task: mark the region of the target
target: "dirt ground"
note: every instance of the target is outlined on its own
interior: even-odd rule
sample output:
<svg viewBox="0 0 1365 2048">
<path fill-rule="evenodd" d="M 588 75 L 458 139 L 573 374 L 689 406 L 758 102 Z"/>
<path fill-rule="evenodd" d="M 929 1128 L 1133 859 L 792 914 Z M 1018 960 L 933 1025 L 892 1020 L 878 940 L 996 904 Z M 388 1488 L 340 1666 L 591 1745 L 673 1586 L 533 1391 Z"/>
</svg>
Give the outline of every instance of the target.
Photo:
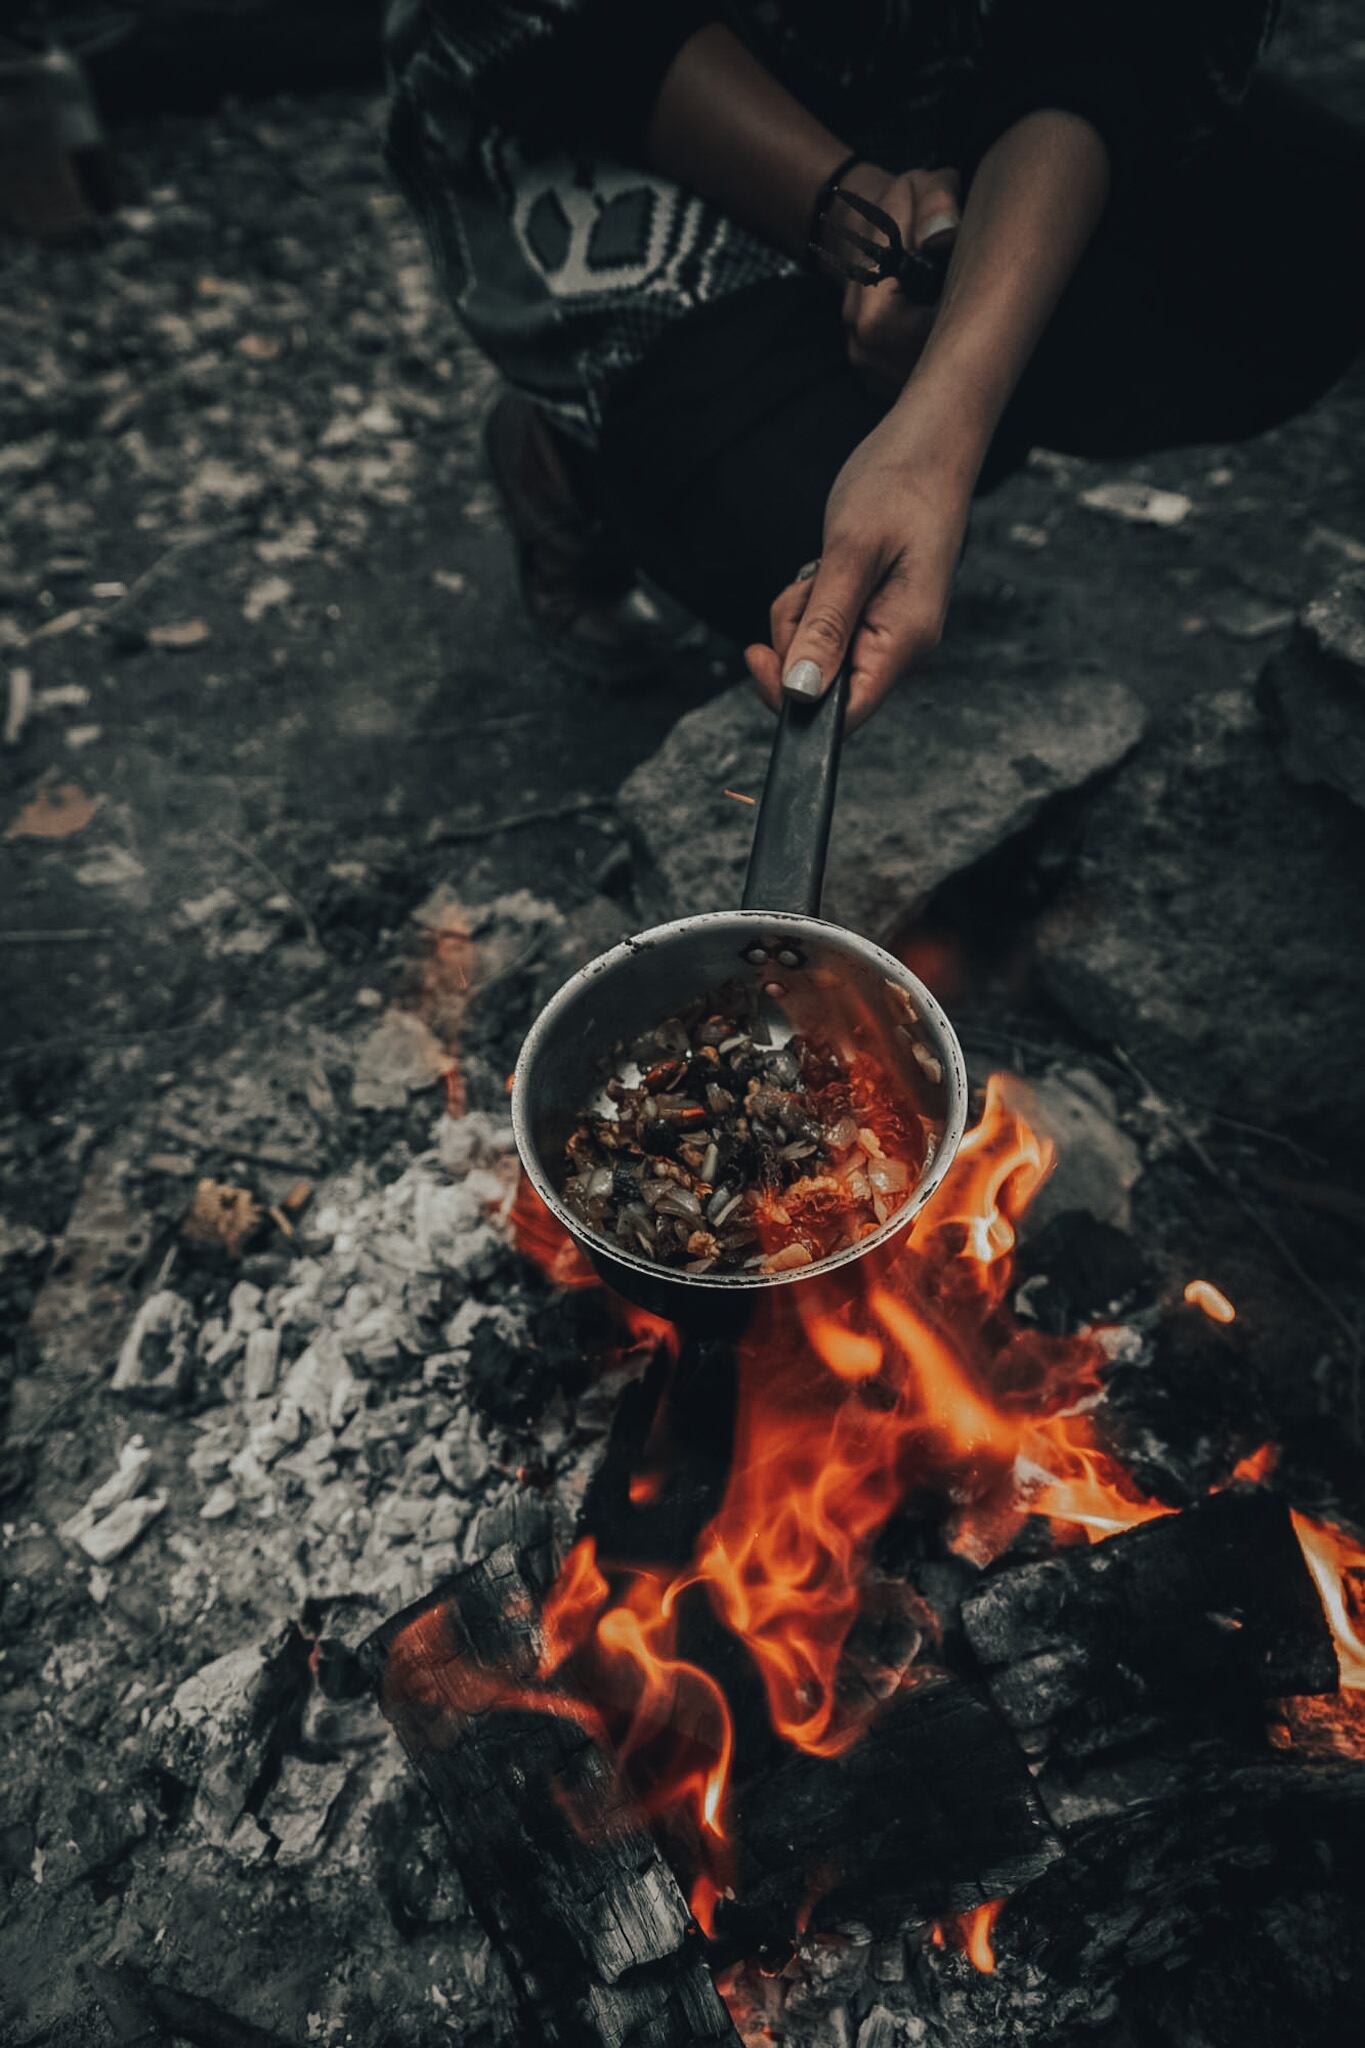
<svg viewBox="0 0 1365 2048">
<path fill-rule="evenodd" d="M 60 1989 L 79 1952 L 155 1961 L 176 1885 L 237 1947 L 242 1980 L 273 1955 L 267 1896 L 162 1849 L 178 1798 L 145 1737 L 147 1697 L 266 1628 L 287 1606 L 259 1576 L 207 1590 L 202 1569 L 154 1531 L 133 1573 L 101 1592 L 55 1533 L 111 1468 L 128 1431 L 105 1386 L 135 1307 L 172 1272 L 205 1314 L 219 1312 L 234 1274 L 184 1258 L 178 1226 L 201 1176 L 247 1184 L 266 1207 L 363 1160 L 380 1187 L 398 1183 L 431 1138 L 441 1068 L 395 1084 L 374 1026 L 420 990 L 438 1048 L 462 1021 L 467 1106 L 494 1108 L 533 994 L 605 918 L 630 923 L 631 850 L 613 797 L 625 777 L 736 670 L 732 658 L 690 641 L 650 683 L 611 693 L 564 675 L 528 632 L 479 446 L 492 377 L 457 337 L 379 155 L 380 101 L 332 95 L 149 121 L 116 137 L 129 199 L 94 247 L 7 247 L 0 313 L 0 660 L 14 717 L 0 765 L 4 908 L 0 933 L 0 1297 L 7 1336 L 0 1497 L 12 1590 L 0 1612 L 0 1700 L 14 1738 L 34 1726 L 72 1817 L 67 1867 L 35 1875 L 36 1782 L 21 1772 L 0 1804 L 0 1952 L 23 1981 L 0 2039 L 39 2042 L 76 2010 Z M 1304 603 L 1343 567 L 1365 562 L 1360 466 L 1365 386 L 1359 370 L 1303 417 L 1247 445 L 1201 447 L 1116 466 L 1040 456 L 980 508 L 950 630 L 956 659 L 1009 633 L 1033 653 L 1099 661 L 1164 721 L 1193 698 L 1251 686 Z M 1294 1372 L 1304 1417 L 1332 1428 L 1360 1387 L 1343 1336 L 1358 1308 L 1324 1278 L 1355 1260 L 1360 1210 L 1280 1219 L 1299 1279 L 1246 1227 L 1232 1169 L 1272 1170 L 1284 1147 L 1274 1134 L 1214 1133 L 1227 1183 L 1203 1177 L 1129 1075 L 1108 1075 L 1130 1098 L 1151 1166 L 1137 1205 L 1197 1262 L 1211 1246 L 1264 1307 L 1255 1371 Z M 237 2004 L 266 2018 L 290 2008 L 309 2040 L 424 2040 L 443 2024 L 440 1959 L 405 1979 L 389 1925 L 330 1915 L 324 1878 L 294 1899 L 296 1940 Z M 975 996 L 966 1033 L 974 1065 L 1093 1051 L 1035 988 Z M 1365 43 L 1349 6 L 1303 9 L 1279 61 L 1345 113 L 1365 105 Z M 367 2029 L 342 1998 L 323 2008 L 312 1943 L 349 1942 L 378 1972 Z M 426 915 L 438 891 L 482 916 L 474 1005 Z M 1184 495 L 1190 510 L 1170 527 L 1107 516 L 1082 495 L 1121 479 Z M 91 1651 L 64 1671 L 62 1641 L 90 1643 L 93 1600 L 118 1692 Z M 252 1270 L 265 1286 L 285 1272 L 290 1245 L 277 1228 Z M 183 1449 L 190 1425 L 155 1418 L 149 1432 Z"/>
</svg>

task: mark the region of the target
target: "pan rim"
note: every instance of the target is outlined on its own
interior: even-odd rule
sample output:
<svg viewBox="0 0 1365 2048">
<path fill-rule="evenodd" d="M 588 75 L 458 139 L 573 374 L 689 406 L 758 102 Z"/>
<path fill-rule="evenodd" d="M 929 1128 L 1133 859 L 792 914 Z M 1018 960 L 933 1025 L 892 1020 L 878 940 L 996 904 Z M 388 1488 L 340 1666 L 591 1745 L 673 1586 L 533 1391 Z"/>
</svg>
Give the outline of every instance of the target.
<svg viewBox="0 0 1365 2048">
<path fill-rule="evenodd" d="M 840 924 L 803 913 L 741 909 L 698 913 L 632 933 L 573 973 L 542 1007 L 523 1040 L 514 1069 L 511 1102 L 513 1136 L 522 1167 L 542 1202 L 575 1242 L 656 1283 L 663 1280 L 715 1295 L 754 1293 L 830 1275 L 887 1245 L 908 1228 L 940 1185 L 959 1148 L 966 1124 L 968 1090 L 965 1063 L 958 1036 L 940 1002 L 916 975 L 884 947 Z M 771 1273 L 691 1274 L 624 1250 L 570 1214 L 541 1166 L 529 1127 L 529 1080 L 538 1046 L 547 1037 L 555 1019 L 590 982 L 654 944 L 695 932 L 725 930 L 811 929 L 861 956 L 910 993 L 944 1063 L 947 1111 L 937 1153 L 906 1203 L 873 1234 L 813 1264 Z"/>
</svg>

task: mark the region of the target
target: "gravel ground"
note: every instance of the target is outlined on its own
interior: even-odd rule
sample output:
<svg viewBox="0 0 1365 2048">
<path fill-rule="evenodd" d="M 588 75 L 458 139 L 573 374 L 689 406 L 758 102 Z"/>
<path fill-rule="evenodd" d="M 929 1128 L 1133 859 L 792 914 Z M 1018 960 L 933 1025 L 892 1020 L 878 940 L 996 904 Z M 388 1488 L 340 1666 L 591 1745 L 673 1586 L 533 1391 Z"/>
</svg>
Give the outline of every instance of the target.
<svg viewBox="0 0 1365 2048">
<path fill-rule="evenodd" d="M 567 1505 L 601 1426 L 556 1397 L 470 1424 L 468 1329 L 449 1337 L 473 1256 L 505 1261 L 501 1245 L 429 1238 L 421 1322 L 409 1345 L 370 1314 L 356 1234 L 411 1234 L 418 1189 L 506 1171 L 504 1150 L 442 1160 L 436 1110 L 458 1038 L 464 1106 L 491 1111 L 537 995 L 631 921 L 632 852 L 614 793 L 734 666 L 689 644 L 648 684 L 614 695 L 562 676 L 527 632 L 477 444 L 491 378 L 456 338 L 378 155 L 379 102 L 339 95 L 156 120 L 117 138 L 130 198 L 95 248 L 9 247 L 0 313 L 0 663 L 12 725 L 0 763 L 5 902 L 0 939 L 0 1300 L 13 1341 L 0 1486 L 9 1592 L 0 1611 L 0 1688 L 8 1730 L 0 1813 L 0 2040 L 84 2041 L 80 1964 L 131 1963 L 297 2040 L 508 2040 L 505 1992 L 409 1786 L 369 1722 L 292 1725 L 257 1755 L 267 1792 L 202 1805 L 215 1757 L 195 1742 L 194 1675 L 225 1652 L 240 1660 L 206 1687 L 209 1725 L 251 1724 L 255 1685 L 289 1681 L 307 1629 L 354 1634 L 430 1581 L 536 1453 L 553 1458 Z M 1357 373 L 1304 417 L 1246 446 L 1191 449 L 1120 467 L 1041 455 L 980 509 L 951 627 L 954 662 L 996 660 L 1000 647 L 1119 674 L 1162 730 L 1189 697 L 1248 693 L 1300 607 L 1343 566 L 1365 560 L 1359 465 L 1365 384 Z M 1133 1205 L 1140 1228 L 1257 1303 L 1247 1383 L 1294 1384 L 1304 1426 L 1359 1397 L 1359 1352 L 1346 1342 L 1359 1224 L 1348 1161 L 1305 1162 L 1277 1136 L 1201 1124 L 1217 1173 L 1211 1182 L 1183 1157 L 1175 1118 L 1004 968 L 967 1005 L 974 1070 L 1080 1059 L 1104 1070 L 1147 1168 Z M 334 1467 L 263 1484 L 228 1469 L 266 1417 L 244 1379 L 253 1329 L 286 1327 L 282 1373 L 324 1326 L 363 1347 L 369 1437 Z M 1360 110 L 1365 57 L 1350 7 L 1304 9 L 1282 61 L 1344 112 Z M 138 1306 L 162 1291 L 186 1302 L 187 1372 L 175 1377 L 176 1310 L 151 1348 L 170 1379 L 131 1410 L 108 1384 Z M 182 1237 L 184 1211 L 203 1176 L 246 1187 L 267 1212 L 245 1261 Z M 129 1502 L 162 1500 L 134 1549 L 100 1564 L 71 1520 L 124 1454 Z M 1286 1203 L 1275 1228 L 1308 1288 L 1248 1229 L 1241 1201 L 1277 1171 L 1342 1193 L 1335 1216 Z M 1093 494 L 1136 482 L 1188 501 L 1175 524 L 1133 521 Z M 545 1355 L 564 1360 L 605 1341 L 533 1289 L 521 1305 L 552 1320 Z M 461 1500 L 447 1533 L 414 1549 L 404 1501 Z M 299 1443 L 255 1444 L 261 1473 L 307 1450 Z M 323 1497 L 352 1534 L 303 1524 Z"/>
</svg>

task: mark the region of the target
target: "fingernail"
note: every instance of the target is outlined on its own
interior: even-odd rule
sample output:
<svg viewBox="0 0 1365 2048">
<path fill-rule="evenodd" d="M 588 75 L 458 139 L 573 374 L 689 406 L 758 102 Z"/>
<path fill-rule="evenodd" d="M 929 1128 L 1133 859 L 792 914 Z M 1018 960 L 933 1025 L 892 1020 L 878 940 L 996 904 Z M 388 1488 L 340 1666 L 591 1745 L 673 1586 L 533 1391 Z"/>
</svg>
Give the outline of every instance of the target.
<svg viewBox="0 0 1365 2048">
<path fill-rule="evenodd" d="M 919 246 L 922 248 L 932 241 L 942 236 L 957 233 L 960 223 L 955 215 L 945 212 L 935 213 L 924 226 L 919 237 Z"/>
<path fill-rule="evenodd" d="M 820 668 L 812 659 L 801 659 L 790 668 L 783 679 L 783 688 L 789 694 L 807 698 L 818 698 L 823 694 L 824 680 Z"/>
</svg>

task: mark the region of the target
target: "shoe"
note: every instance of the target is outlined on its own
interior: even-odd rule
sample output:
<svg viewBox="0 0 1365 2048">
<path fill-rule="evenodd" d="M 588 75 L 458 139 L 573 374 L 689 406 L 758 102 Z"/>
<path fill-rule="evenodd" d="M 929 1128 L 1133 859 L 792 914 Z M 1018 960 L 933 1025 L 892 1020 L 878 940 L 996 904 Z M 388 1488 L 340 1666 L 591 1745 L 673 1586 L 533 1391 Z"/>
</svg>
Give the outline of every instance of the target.
<svg viewBox="0 0 1365 2048">
<path fill-rule="evenodd" d="M 659 667 L 672 642 L 655 607 L 640 602 L 634 568 L 603 522 L 582 502 L 553 430 L 535 407 L 513 392 L 498 398 L 484 426 L 484 448 L 488 468 L 515 546 L 519 583 L 528 624 L 564 665 L 590 679 L 606 682 L 633 681 Z"/>
</svg>

